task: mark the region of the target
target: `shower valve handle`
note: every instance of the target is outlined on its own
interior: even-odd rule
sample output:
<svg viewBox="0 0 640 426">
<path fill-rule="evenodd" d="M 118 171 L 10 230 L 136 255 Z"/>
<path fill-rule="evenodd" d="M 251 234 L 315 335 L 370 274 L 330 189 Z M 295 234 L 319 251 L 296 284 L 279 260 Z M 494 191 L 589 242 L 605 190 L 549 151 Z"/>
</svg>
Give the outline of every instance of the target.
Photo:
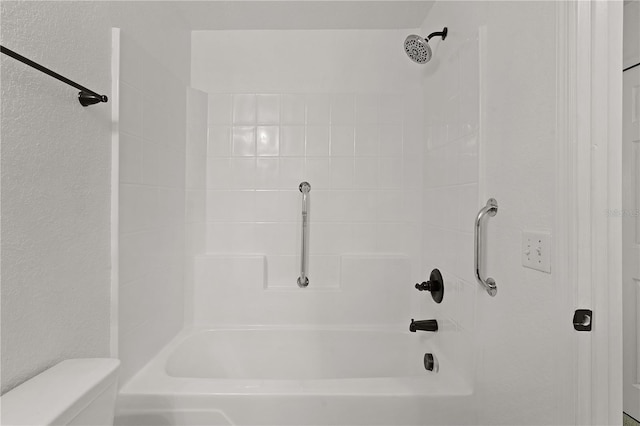
<svg viewBox="0 0 640 426">
<path fill-rule="evenodd" d="M 430 281 L 426 282 L 418 283 L 415 284 L 415 288 L 419 291 L 436 291 L 440 289 L 441 287 L 439 282 L 435 282 Z"/>
<path fill-rule="evenodd" d="M 440 272 L 438 269 L 434 269 L 431 273 L 428 281 L 423 282 L 415 284 L 415 288 L 419 291 L 428 291 L 431 293 L 433 300 L 437 303 L 441 303 L 443 298 L 444 292 L 444 281 Z"/>
</svg>

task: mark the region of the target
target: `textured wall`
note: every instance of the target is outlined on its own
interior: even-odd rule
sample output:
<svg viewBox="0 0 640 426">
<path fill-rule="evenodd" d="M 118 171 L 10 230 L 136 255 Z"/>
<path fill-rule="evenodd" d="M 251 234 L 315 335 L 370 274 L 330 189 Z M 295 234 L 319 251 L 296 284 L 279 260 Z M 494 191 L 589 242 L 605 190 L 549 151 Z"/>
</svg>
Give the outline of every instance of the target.
<svg viewBox="0 0 640 426">
<path fill-rule="evenodd" d="M 2 293 L 2 393 L 64 358 L 74 357 L 109 356 L 110 183 L 110 104 L 101 104 L 84 109 L 77 101 L 77 91 L 2 54 L 2 129 L 1 185 Z M 105 17 L 105 5 L 100 3 L 32 2 L 2 1 L 2 44 L 96 91 L 110 95 L 110 29 Z"/>
<path fill-rule="evenodd" d="M 76 102 L 77 91 L 2 55 L 2 388 L 3 392 L 66 357 L 109 356 L 110 298 L 110 230 L 111 104 L 83 108 Z M 182 326 L 183 320 L 185 135 L 186 131 L 185 105 L 190 66 L 190 35 L 177 19 L 171 5 L 148 2 L 2 2 L 2 43 L 95 90 L 110 94 L 111 27 L 121 27 L 124 45 L 121 71 L 128 85 L 122 94 L 121 116 L 125 133 L 121 139 L 121 171 L 124 184 L 130 186 L 120 194 L 136 204 L 127 208 L 121 222 L 126 232 L 152 230 L 151 249 L 141 270 L 140 257 L 131 255 L 132 245 L 121 244 L 121 249 L 128 249 L 121 295 L 127 299 L 120 307 L 119 339 L 124 363 L 130 375 Z M 153 277 L 141 284 L 140 276 Z M 143 274 L 133 277 L 131 271 Z"/>
</svg>

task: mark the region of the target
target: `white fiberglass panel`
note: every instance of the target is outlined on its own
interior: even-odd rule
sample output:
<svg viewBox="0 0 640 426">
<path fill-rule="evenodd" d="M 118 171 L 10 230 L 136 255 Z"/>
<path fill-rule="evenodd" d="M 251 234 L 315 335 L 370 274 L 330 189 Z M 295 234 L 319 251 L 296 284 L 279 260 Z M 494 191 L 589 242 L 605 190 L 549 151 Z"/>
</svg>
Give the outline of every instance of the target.
<svg viewBox="0 0 640 426">
<path fill-rule="evenodd" d="M 424 337 L 419 335 L 399 332 L 380 332 L 368 330 L 338 330 L 245 329 L 205 331 L 195 334 L 184 340 L 167 360 L 167 374 L 176 377 L 188 377 L 232 379 L 287 380 L 305 380 L 355 378 L 401 377 L 423 375 L 422 355 L 417 345 Z"/>
</svg>

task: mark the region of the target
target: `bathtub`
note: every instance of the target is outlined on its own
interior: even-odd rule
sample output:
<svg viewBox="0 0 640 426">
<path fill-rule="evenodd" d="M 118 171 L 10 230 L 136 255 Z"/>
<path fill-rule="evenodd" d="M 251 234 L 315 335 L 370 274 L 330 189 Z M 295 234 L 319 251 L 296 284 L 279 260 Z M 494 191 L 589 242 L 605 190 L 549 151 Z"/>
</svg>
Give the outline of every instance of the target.
<svg viewBox="0 0 640 426">
<path fill-rule="evenodd" d="M 470 405 L 471 387 L 456 374 L 455 367 L 437 351 L 429 333 L 413 333 L 390 329 L 356 328 L 267 327 L 236 327 L 232 328 L 196 328 L 184 330 L 121 389 L 116 416 L 116 425 L 399 425 L 472 423 Z M 425 370 L 423 360 L 424 352 L 433 352 L 438 359 L 440 368 L 437 373 Z"/>
</svg>

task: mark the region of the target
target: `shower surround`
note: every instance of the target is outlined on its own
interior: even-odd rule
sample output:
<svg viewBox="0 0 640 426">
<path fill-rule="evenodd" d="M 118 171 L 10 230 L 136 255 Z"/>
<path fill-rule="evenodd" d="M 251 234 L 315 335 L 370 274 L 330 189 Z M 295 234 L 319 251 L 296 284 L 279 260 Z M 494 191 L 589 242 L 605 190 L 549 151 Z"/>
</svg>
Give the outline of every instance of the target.
<svg viewBox="0 0 640 426">
<path fill-rule="evenodd" d="M 469 314 L 457 308 L 465 289 L 450 269 L 445 268 L 445 301 L 436 309 L 432 299 L 414 289 L 438 263 L 421 261 L 424 129 L 422 92 L 416 90 L 422 71 L 405 58 L 402 45 L 407 32 L 395 30 L 355 31 L 197 31 L 192 34 L 192 89 L 187 90 L 186 214 L 185 330 L 121 390 L 121 422 L 126 425 L 141 405 L 162 409 L 162 403 L 185 408 L 185 393 L 198 392 L 232 421 L 247 425 L 256 421 L 237 410 L 238 403 L 290 405 L 295 399 L 304 405 L 276 412 L 263 420 L 272 424 L 299 423 L 314 409 L 314 422 L 326 423 L 351 405 L 341 395 L 355 395 L 362 407 L 377 405 L 380 422 L 415 423 L 429 414 L 432 422 L 465 422 L 470 411 L 461 409 L 455 419 L 442 408 L 467 401 L 471 392 L 470 359 L 452 351 L 469 352 L 461 336 L 461 317 Z M 262 351 L 260 342 L 274 347 L 261 375 L 256 376 L 246 363 L 237 364 L 232 358 L 220 359 L 219 374 L 196 368 L 205 353 L 225 347 L 232 353 L 241 352 L 242 336 L 253 336 L 251 352 Z M 309 287 L 299 289 L 302 199 L 298 187 L 303 180 L 311 183 L 309 221 Z M 297 348 L 307 347 L 310 340 L 353 355 L 353 361 L 304 356 Z M 410 318 L 438 318 L 439 333 L 408 333 Z M 375 365 L 402 352 L 404 369 L 370 369 L 364 372 L 365 358 Z M 243 55 L 257 40 L 280 49 L 256 53 L 250 62 Z M 438 374 L 424 371 L 424 353 L 432 352 L 441 363 Z M 278 371 L 299 358 L 301 367 L 280 378 Z M 360 50 L 362 36 L 376 44 L 379 50 Z M 318 397 L 335 408 L 317 411 L 313 406 Z M 434 403 L 411 408 L 421 396 L 429 395 Z M 316 372 L 312 359 L 322 360 L 322 369 Z M 282 416 L 304 406 L 299 415 Z M 359 415 L 344 421 L 363 422 Z M 238 398 L 219 396 L 239 392 Z M 392 391 L 397 400 L 384 397 Z M 393 413 L 407 412 L 401 419 Z M 258 73 L 254 63 L 263 64 Z"/>
<path fill-rule="evenodd" d="M 545 35 L 555 33 L 556 5 L 472 3 L 464 14 L 456 3 L 437 3 L 421 28 L 397 30 L 240 30 L 193 31 L 191 38 L 191 87 L 188 91 L 186 158 L 185 328 L 121 390 L 121 418 L 124 425 L 148 409 L 170 422 L 188 424 L 198 412 L 216 419 L 211 422 L 249 424 L 256 420 L 240 408 L 249 404 L 265 414 L 265 423 L 369 424 L 372 409 L 383 424 L 468 424 L 517 423 L 521 412 L 529 419 L 566 424 L 567 413 L 554 402 L 557 395 L 542 390 L 566 372 L 533 358 L 545 330 L 534 325 L 531 333 L 521 333 L 512 318 L 534 320 L 533 313 L 550 312 L 547 326 L 561 316 L 562 301 L 540 298 L 539 287 L 549 287 L 551 277 L 523 275 L 517 258 L 518 239 L 521 222 L 550 228 L 554 148 L 555 53 L 540 49 L 535 74 L 506 58 L 523 37 L 502 37 L 505 24 L 517 34 L 525 17 L 534 14 Z M 350 363 L 308 356 L 307 362 L 326 363 L 324 373 L 336 375 L 332 380 L 317 375 L 309 365 L 276 379 L 278 368 L 311 336 L 361 358 L 370 356 L 360 338 L 371 333 L 386 334 L 378 343 L 385 347 L 406 338 L 417 341 L 406 361 L 418 369 L 364 377 Z M 476 283 L 473 273 L 473 226 L 476 213 L 490 195 L 499 199 L 502 214 L 489 224 L 487 271 L 498 280 L 499 296 L 491 299 Z M 297 185 L 310 182 L 310 286 L 298 289 L 302 199 Z M 447 39 L 431 39 L 432 58 L 426 66 L 413 63 L 401 48 L 408 34 L 427 34 L 447 26 Z M 238 356 L 225 357 L 217 349 L 228 348 L 230 353 L 262 350 L 267 341 L 278 342 L 264 354 L 271 360 L 259 376 Z M 425 280 L 434 267 L 442 271 L 445 287 L 443 303 L 435 304 L 429 295 L 415 291 L 414 284 Z M 529 161 L 532 156 L 546 173 L 536 186 L 518 174 Z M 408 333 L 410 319 L 438 319 L 438 333 Z M 533 394 L 511 379 L 535 368 L 536 405 L 527 405 Z M 413 380 L 425 381 L 416 392 L 397 393 L 397 399 L 375 394 L 382 389 L 410 388 Z M 422 359 L 428 351 L 441 360 L 439 373 L 423 371 Z M 225 360 L 215 373 L 202 363 L 202 354 L 211 352 Z M 496 403 L 495 394 L 515 408 L 495 412 L 482 409 Z M 520 114 L 523 96 L 534 99 L 528 114 Z M 505 71 L 516 66 L 523 78 L 511 81 Z M 567 352 L 566 340 L 557 340 L 553 351 Z M 536 193 L 535 199 L 521 198 L 529 184 Z M 258 346 L 240 347 L 249 334 Z M 525 34 L 538 34 L 531 23 Z M 511 212 L 520 204 L 517 222 Z"/>
</svg>

